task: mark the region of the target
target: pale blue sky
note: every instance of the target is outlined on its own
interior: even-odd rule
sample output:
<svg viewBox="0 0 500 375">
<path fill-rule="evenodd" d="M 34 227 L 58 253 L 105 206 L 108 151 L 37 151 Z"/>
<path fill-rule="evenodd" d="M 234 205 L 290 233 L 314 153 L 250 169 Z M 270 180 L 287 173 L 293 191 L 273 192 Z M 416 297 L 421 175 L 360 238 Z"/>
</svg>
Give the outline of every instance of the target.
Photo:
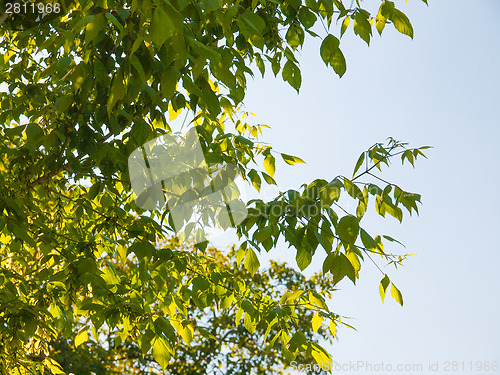
<svg viewBox="0 0 500 375">
<path fill-rule="evenodd" d="M 405 243 L 408 252 L 415 253 L 402 269 L 385 268 L 404 295 L 405 303 L 403 309 L 389 297 L 383 305 L 378 294 L 379 270 L 365 261 L 357 287 L 344 280 L 332 303 L 336 312 L 353 317 L 352 323 L 359 331 L 342 329 L 331 353 L 336 362 L 365 361 L 372 363 L 422 363 L 425 370 L 405 373 L 427 373 L 428 362 L 440 362 L 439 374 L 444 372 L 445 361 L 500 361 L 500 240 L 500 186 L 500 24 L 498 20 L 500 4 L 497 0 L 453 0 L 430 1 L 428 9 L 421 1 L 410 0 L 397 5 L 411 18 L 415 31 L 414 41 L 388 27 L 381 38 L 375 35 L 369 47 L 349 30 L 341 43 L 349 65 L 346 75 L 341 79 L 325 67 L 319 56 L 320 40 L 309 40 L 300 57 L 303 85 L 299 96 L 285 83 L 271 75 L 251 82 L 245 102 L 248 110 L 257 113 L 257 121 L 272 126 L 263 139 L 278 150 L 300 156 L 308 165 L 278 168 L 276 176 L 281 190 L 299 187 L 301 183 L 318 178 L 331 179 L 340 173 L 349 176 L 360 152 L 377 142 L 391 136 L 416 146 L 431 145 L 435 148 L 427 151 L 429 159 L 417 162 L 416 168 L 394 166 L 383 175 L 411 191 L 422 193 L 421 215 L 400 223 L 390 217 L 384 220 L 374 215 L 366 217 L 365 226 L 374 232 L 390 234 Z M 294 251 L 282 247 L 261 258 L 286 260 L 295 266 Z M 322 268 L 318 258 L 306 271 L 311 273 Z M 374 372 L 340 372 L 336 374 Z M 500 371 L 482 372 L 495 375 Z M 463 374 L 477 373 L 467 369 Z"/>
</svg>

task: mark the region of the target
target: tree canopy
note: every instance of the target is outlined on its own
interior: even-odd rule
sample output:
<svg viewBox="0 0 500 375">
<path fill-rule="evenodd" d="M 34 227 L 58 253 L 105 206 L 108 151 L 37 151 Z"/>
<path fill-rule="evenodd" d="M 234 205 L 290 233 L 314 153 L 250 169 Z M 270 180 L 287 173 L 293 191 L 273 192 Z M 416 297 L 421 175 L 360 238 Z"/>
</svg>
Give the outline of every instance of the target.
<svg viewBox="0 0 500 375">
<path fill-rule="evenodd" d="M 274 184 L 276 157 L 291 165 L 303 162 L 299 157 L 277 152 L 261 140 L 265 125 L 253 123 L 242 107 L 248 81 L 257 72 L 279 76 L 299 93 L 302 79 L 297 53 L 308 38 L 322 38 L 319 56 L 340 77 L 348 69 L 341 48 L 341 38 L 350 29 L 369 45 L 374 27 L 381 34 L 388 23 L 401 33 L 413 37 L 413 29 L 408 18 L 391 1 L 369 2 L 374 11 L 365 10 L 359 1 L 323 0 L 224 1 L 220 0 L 63 0 L 4 3 L 0 20 L 0 81 L 4 86 L 0 94 L 0 374 L 55 373 L 127 373 L 204 373 L 264 373 L 283 370 L 294 360 L 306 363 L 331 364 L 331 356 L 320 344 L 336 335 L 336 327 L 347 323 L 328 307 L 327 301 L 336 284 L 346 277 L 355 283 L 364 259 L 377 255 L 397 266 L 406 258 L 386 250 L 398 242 L 388 235 L 374 235 L 360 225 L 371 199 L 378 214 L 403 220 L 403 210 L 417 213 L 420 196 L 378 176 L 395 158 L 412 165 L 427 147 L 413 148 L 393 138 L 373 146 L 360 155 L 352 175 L 304 182 L 299 190 L 286 190 L 269 202 L 258 199 L 247 202 L 247 217 L 236 226 L 241 242 L 228 254 L 209 247 L 207 242 L 192 243 L 176 237 L 170 208 L 146 210 L 134 200 L 128 157 L 147 142 L 171 133 L 170 125 L 177 117 L 189 115 L 208 165 L 232 165 L 258 192 L 263 184 Z M 281 240 L 296 252 L 297 265 L 304 271 L 320 246 L 327 254 L 321 274 L 307 279 L 286 265 L 271 264 L 270 269 L 260 269 L 257 253 L 274 249 Z M 402 305 L 402 294 L 383 271 L 379 290 L 383 300 L 387 290 Z M 222 223 L 221 207 L 207 207 L 200 218 L 204 225 Z M 357 210 L 351 213 L 338 204 L 342 194 L 356 201 Z M 191 192 L 199 193 L 192 180 L 187 182 Z"/>
</svg>

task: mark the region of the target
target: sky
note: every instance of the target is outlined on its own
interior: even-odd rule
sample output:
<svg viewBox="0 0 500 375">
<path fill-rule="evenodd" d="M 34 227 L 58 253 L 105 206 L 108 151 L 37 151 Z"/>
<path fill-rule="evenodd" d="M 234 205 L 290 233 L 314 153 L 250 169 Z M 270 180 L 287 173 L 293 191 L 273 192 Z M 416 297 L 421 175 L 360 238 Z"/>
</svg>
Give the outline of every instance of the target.
<svg viewBox="0 0 500 375">
<path fill-rule="evenodd" d="M 416 168 L 395 164 L 381 176 L 411 191 L 423 194 L 419 216 L 405 217 L 402 224 L 391 217 L 384 219 L 370 213 L 363 221 L 369 233 L 389 234 L 406 244 L 406 250 L 393 246 L 395 252 L 415 253 L 402 268 L 383 267 L 404 295 L 404 308 L 389 297 L 382 304 L 378 291 L 381 274 L 369 261 L 364 263 L 356 287 L 348 280 L 342 281 L 330 304 L 337 313 L 352 317 L 349 322 L 358 330 L 341 329 L 336 342 L 329 349 L 337 367 L 336 374 L 363 374 L 388 373 L 421 374 L 425 373 L 500 374 L 500 370 L 486 370 L 496 362 L 500 367 L 500 271 L 500 218 L 500 166 L 500 24 L 497 20 L 500 4 L 497 0 L 452 0 L 429 1 L 429 7 L 417 0 L 395 2 L 396 6 L 405 12 L 412 22 L 415 32 L 413 41 L 387 26 L 382 38 L 375 34 L 369 47 L 349 29 L 340 43 L 349 65 L 346 75 L 340 80 L 330 68 L 326 68 L 319 55 L 320 40 L 308 39 L 299 57 L 303 81 L 299 96 L 289 85 L 271 75 L 250 81 L 245 103 L 247 110 L 257 113 L 256 121 L 272 126 L 264 134 L 264 140 L 280 151 L 301 157 L 307 163 L 292 167 L 281 164 L 277 166 L 276 178 L 279 190 L 294 188 L 318 178 L 331 179 L 340 174 L 349 176 L 360 153 L 375 143 L 393 137 L 416 146 L 430 145 L 434 148 L 427 151 L 428 159 L 417 160 Z M 295 252 L 281 244 L 277 249 L 260 256 L 263 266 L 268 259 L 284 260 L 296 268 Z M 304 272 L 309 275 L 321 269 L 322 259 L 320 254 Z M 272 199 L 273 191 L 263 191 L 262 198 Z M 221 246 L 229 238 L 222 236 L 218 242 Z"/>
</svg>

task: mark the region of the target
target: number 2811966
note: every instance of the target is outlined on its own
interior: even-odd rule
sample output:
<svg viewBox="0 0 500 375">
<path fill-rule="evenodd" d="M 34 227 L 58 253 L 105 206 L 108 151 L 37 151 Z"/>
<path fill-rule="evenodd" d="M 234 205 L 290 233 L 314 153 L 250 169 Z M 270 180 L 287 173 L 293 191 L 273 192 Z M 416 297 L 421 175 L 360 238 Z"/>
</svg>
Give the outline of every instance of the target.
<svg viewBox="0 0 500 375">
<path fill-rule="evenodd" d="M 54 13 L 59 13 L 61 9 L 60 4 L 56 2 L 52 3 L 39 3 L 35 4 L 32 0 L 28 2 L 6 2 L 6 8 L 5 13 L 13 13 L 17 14 L 24 13 L 22 14 L 31 13 L 35 13 L 35 12 L 47 14 Z"/>
</svg>

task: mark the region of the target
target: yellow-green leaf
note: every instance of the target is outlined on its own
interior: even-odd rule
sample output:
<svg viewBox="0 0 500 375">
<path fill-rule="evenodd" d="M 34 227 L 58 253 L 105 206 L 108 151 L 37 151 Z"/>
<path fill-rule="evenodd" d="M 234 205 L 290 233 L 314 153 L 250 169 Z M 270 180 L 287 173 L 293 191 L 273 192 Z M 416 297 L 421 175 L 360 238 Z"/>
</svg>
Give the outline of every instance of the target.
<svg viewBox="0 0 500 375">
<path fill-rule="evenodd" d="M 339 47 L 340 42 L 334 35 L 328 34 L 325 38 L 322 43 L 320 49 L 320 54 L 325 64 L 331 66 L 337 74 L 341 77 L 345 74 L 347 67 L 345 58 L 342 52 Z"/>
<path fill-rule="evenodd" d="M 84 329 L 76 335 L 75 340 L 75 347 L 77 347 L 84 343 L 88 341 L 89 336 L 88 335 L 88 330 L 86 329 Z"/>
<path fill-rule="evenodd" d="M 393 283 L 391 283 L 391 295 L 402 307 L 403 305 L 403 298 L 401 293 Z"/>
<path fill-rule="evenodd" d="M 274 156 L 269 153 L 265 158 L 264 162 L 264 166 L 266 170 L 267 173 L 272 177 L 274 176 L 275 172 L 275 160 Z"/>
<path fill-rule="evenodd" d="M 411 38 L 413 38 L 413 28 L 410 21 L 406 15 L 402 12 L 397 9 L 394 9 L 390 18 L 393 23 L 395 28 L 401 33 L 407 35 Z"/>
<path fill-rule="evenodd" d="M 343 36 L 343 35 L 347 29 L 350 23 L 351 18 L 348 16 L 347 15 L 344 19 L 344 20 L 341 27 L 341 36 Z"/>
<path fill-rule="evenodd" d="M 311 343 L 312 350 L 311 353 L 317 364 L 323 365 L 328 364 L 330 370 L 331 368 L 332 361 L 331 357 L 326 350 L 319 345 L 315 343 Z"/>
<path fill-rule="evenodd" d="M 390 283 L 390 280 L 388 276 L 386 275 L 384 275 L 379 285 L 379 291 L 382 301 L 383 302 L 384 302 L 386 291 Z"/>
<path fill-rule="evenodd" d="M 253 275 L 258 269 L 260 265 L 260 263 L 255 253 L 250 247 L 247 251 L 245 258 L 244 265 L 247 270 Z"/>
<path fill-rule="evenodd" d="M 51 358 L 48 357 L 43 360 L 43 364 L 55 375 L 63 374 L 65 375 L 66 374 L 63 370 L 61 366 L 58 362 Z"/>
<path fill-rule="evenodd" d="M 312 321 L 312 326 L 313 332 L 317 332 L 323 321 L 323 317 L 321 317 L 317 312 L 313 317 L 311 323 Z"/>
<path fill-rule="evenodd" d="M 336 337 L 337 326 L 334 320 L 332 319 L 330 322 L 329 328 L 331 333 L 333 337 Z"/>
<path fill-rule="evenodd" d="M 305 163 L 303 160 L 298 157 L 285 154 L 281 154 L 282 157 L 285 162 L 290 165 L 293 165 L 297 163 Z"/>
<path fill-rule="evenodd" d="M 193 338 L 193 334 L 191 325 L 184 326 L 183 324 L 177 321 L 173 320 L 172 319 L 171 323 L 179 334 L 188 345 L 189 345 Z"/>
<path fill-rule="evenodd" d="M 164 369 L 166 368 L 170 360 L 171 356 L 170 352 L 169 345 L 165 339 L 161 337 L 155 337 L 153 345 L 153 357 L 158 364 Z"/>
</svg>

